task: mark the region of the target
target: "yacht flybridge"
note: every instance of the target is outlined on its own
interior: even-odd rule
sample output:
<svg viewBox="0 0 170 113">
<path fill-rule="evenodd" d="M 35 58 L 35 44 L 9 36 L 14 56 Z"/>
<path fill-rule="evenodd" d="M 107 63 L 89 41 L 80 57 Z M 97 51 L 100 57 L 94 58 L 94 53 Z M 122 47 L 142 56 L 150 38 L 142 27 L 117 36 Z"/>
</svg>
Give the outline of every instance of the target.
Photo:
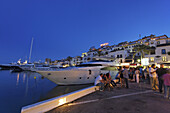
<svg viewBox="0 0 170 113">
<path fill-rule="evenodd" d="M 75 67 L 69 67 L 64 69 L 60 69 L 45 71 L 35 71 L 37 72 L 51 81 L 59 85 L 66 85 L 81 84 L 85 84 L 94 83 L 95 80 L 97 76 L 101 73 L 105 73 L 109 72 L 114 76 L 118 72 L 117 68 L 113 67 L 115 69 L 111 71 L 109 70 L 102 70 L 107 67 L 114 66 L 113 63 L 114 62 L 102 61 L 90 61 L 92 62 L 84 63 L 80 64 Z"/>
</svg>

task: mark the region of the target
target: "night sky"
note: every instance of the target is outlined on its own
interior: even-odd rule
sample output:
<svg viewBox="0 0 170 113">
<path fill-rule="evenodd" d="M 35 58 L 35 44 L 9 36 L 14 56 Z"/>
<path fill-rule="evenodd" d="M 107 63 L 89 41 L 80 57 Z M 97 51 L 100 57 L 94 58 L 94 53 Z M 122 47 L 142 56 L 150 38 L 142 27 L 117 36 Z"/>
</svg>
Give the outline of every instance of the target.
<svg viewBox="0 0 170 113">
<path fill-rule="evenodd" d="M 123 41 L 131 41 L 139 39 L 139 34 L 141 34 L 141 38 L 148 35 L 153 34 L 157 36 L 165 34 L 170 37 L 170 0 L 0 0 L 0 63 L 8 63 L 17 61 L 20 57 L 23 60 L 28 59 L 29 55 L 29 51 L 32 37 L 34 37 L 34 41 L 32 55 L 32 61 L 45 60 L 45 58 L 50 58 L 54 60 L 65 58 L 68 56 L 77 56 L 84 52 L 87 52 L 90 47 L 94 45 L 97 49 L 101 43 L 107 42 L 111 45 L 116 44 Z"/>
</svg>

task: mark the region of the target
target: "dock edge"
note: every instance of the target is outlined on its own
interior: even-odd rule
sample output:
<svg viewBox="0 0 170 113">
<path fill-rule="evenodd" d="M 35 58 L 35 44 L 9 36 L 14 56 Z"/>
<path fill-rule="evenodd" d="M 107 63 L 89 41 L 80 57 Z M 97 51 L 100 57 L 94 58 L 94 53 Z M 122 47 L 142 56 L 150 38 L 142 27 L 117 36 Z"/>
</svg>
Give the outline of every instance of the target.
<svg viewBox="0 0 170 113">
<path fill-rule="evenodd" d="M 66 94 L 56 97 L 46 100 L 33 104 L 23 107 L 22 106 L 21 113 L 39 113 L 46 112 L 50 110 L 60 106 L 62 105 L 73 101 L 84 96 L 96 91 L 97 90 L 99 90 L 99 86 L 93 86 L 89 87 L 76 91 Z"/>
</svg>

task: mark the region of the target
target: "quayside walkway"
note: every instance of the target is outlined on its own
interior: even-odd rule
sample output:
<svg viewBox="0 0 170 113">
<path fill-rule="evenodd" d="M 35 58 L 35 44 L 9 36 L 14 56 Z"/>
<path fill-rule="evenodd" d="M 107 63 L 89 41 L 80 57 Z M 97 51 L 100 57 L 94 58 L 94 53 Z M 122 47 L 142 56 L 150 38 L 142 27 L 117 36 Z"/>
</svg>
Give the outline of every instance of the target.
<svg viewBox="0 0 170 113">
<path fill-rule="evenodd" d="M 107 88 L 105 91 L 101 92 L 102 91 L 97 91 L 79 99 L 74 101 L 75 102 L 69 103 L 49 111 L 46 113 L 114 113 L 155 113 L 170 113 L 170 100 L 164 98 L 164 94 L 161 94 L 157 91 L 152 91 L 149 84 L 143 83 L 138 83 L 140 84 L 134 83 L 129 83 L 129 89 L 123 88 L 121 88 L 118 84 L 118 87 L 110 90 L 110 92 Z"/>
</svg>

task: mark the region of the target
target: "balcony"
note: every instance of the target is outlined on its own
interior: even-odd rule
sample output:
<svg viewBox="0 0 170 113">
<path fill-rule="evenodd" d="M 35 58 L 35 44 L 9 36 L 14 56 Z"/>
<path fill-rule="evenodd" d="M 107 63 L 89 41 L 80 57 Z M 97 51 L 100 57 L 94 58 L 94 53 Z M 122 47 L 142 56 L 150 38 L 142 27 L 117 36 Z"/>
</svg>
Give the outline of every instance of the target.
<svg viewBox="0 0 170 113">
<path fill-rule="evenodd" d="M 163 44 L 157 45 L 157 47 L 168 46 L 170 46 L 170 43 L 167 43 Z"/>
</svg>

